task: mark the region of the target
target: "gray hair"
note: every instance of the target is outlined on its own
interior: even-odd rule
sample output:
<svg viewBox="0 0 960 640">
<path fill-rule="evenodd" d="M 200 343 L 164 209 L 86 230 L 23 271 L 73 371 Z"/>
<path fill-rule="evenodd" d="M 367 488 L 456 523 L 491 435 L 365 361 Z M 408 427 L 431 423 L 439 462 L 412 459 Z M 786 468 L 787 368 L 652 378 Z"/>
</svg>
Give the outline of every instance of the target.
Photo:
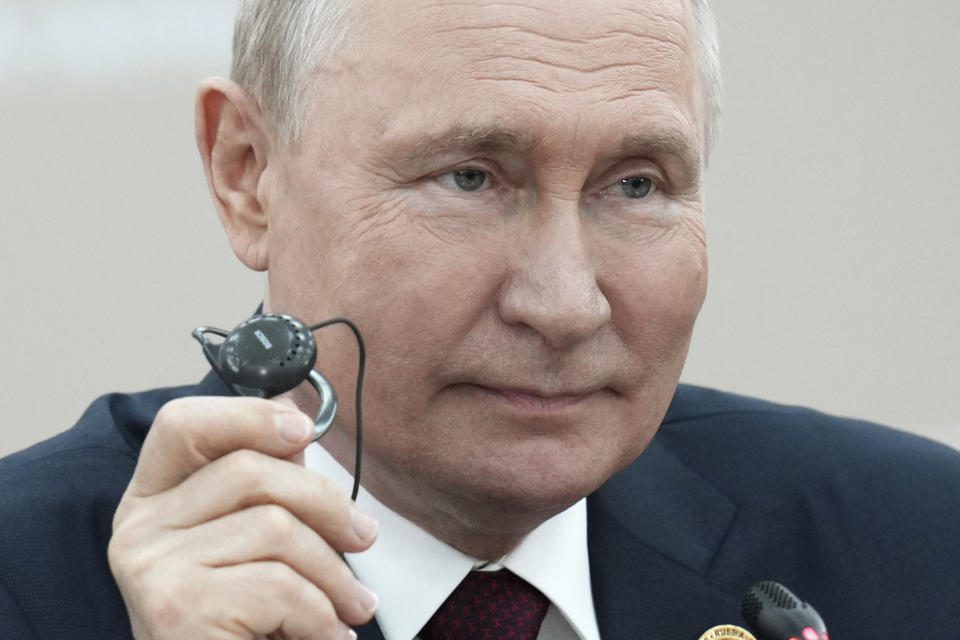
<svg viewBox="0 0 960 640">
<path fill-rule="evenodd" d="M 302 115 L 309 76 L 317 61 L 335 52 L 345 39 L 356 18 L 356 0 L 241 0 L 235 24 L 231 77 L 251 94 L 258 103 L 278 140 L 287 145 L 295 144 L 302 132 Z M 698 42 L 698 61 L 705 98 L 705 132 L 707 153 L 716 138 L 722 88 L 716 20 L 708 0 L 690 0 Z"/>
<path fill-rule="evenodd" d="M 308 78 L 317 61 L 334 53 L 345 39 L 356 17 L 356 0 L 240 0 L 234 32 L 231 78 L 250 93 L 259 105 L 278 140 L 287 145 L 295 144 L 302 132 L 302 115 L 305 110 L 304 100 L 309 83 Z"/>
<path fill-rule="evenodd" d="M 697 37 L 698 63 L 704 93 L 705 109 L 705 154 L 708 156 L 719 134 L 719 123 L 723 90 L 720 60 L 718 31 L 716 18 L 710 6 L 710 0 L 691 0 Z"/>
</svg>

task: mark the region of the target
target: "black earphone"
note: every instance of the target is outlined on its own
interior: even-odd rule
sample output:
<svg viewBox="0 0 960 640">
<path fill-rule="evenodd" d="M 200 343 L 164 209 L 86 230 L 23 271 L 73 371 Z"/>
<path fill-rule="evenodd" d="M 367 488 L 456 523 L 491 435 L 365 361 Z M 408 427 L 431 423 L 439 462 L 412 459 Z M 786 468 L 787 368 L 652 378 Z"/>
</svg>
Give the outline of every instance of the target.
<svg viewBox="0 0 960 640">
<path fill-rule="evenodd" d="M 200 326 L 192 332 L 193 337 L 200 343 L 207 360 L 220 377 L 239 395 L 269 398 L 291 390 L 307 380 L 315 390 L 321 399 L 321 406 L 315 418 L 314 442 L 323 436 L 331 427 L 338 408 L 337 395 L 330 381 L 314 368 L 317 357 L 317 347 L 311 332 L 335 324 L 345 324 L 353 331 L 359 346 L 359 360 L 356 393 L 356 444 L 354 478 L 352 499 L 356 499 L 359 488 L 362 445 L 362 416 L 361 407 L 363 378 L 365 366 L 365 349 L 363 339 L 356 325 L 346 318 L 335 318 L 310 327 L 292 316 L 285 314 L 267 314 L 255 316 L 241 323 L 231 332 L 212 327 Z M 216 343 L 210 340 L 211 335 L 223 338 L 222 342 Z"/>
</svg>

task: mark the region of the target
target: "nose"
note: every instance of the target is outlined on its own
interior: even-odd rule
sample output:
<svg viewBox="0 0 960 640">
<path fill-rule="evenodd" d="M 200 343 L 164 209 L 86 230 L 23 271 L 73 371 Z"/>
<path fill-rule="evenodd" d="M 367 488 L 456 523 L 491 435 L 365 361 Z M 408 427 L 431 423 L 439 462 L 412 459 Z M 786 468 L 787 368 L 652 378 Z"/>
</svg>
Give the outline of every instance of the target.
<svg viewBox="0 0 960 640">
<path fill-rule="evenodd" d="M 512 264 L 499 297 L 499 313 L 505 324 L 526 326 L 536 331 L 551 349 L 566 350 L 588 339 L 610 320 L 611 310 L 609 302 L 598 283 L 596 262 L 589 243 L 588 232 L 584 229 L 575 203 L 570 207 L 564 211 L 555 210 L 544 216 L 535 216 L 533 222 L 515 239 L 518 244 L 511 247 L 510 256 Z"/>
</svg>

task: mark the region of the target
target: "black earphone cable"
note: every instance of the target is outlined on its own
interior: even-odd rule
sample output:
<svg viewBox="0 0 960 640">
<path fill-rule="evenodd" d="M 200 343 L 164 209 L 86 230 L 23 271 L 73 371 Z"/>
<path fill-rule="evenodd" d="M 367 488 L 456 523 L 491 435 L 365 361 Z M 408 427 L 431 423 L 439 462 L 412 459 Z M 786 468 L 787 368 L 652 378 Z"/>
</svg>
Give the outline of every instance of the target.
<svg viewBox="0 0 960 640">
<path fill-rule="evenodd" d="M 357 326 L 349 319 L 342 317 L 336 317 L 308 327 L 311 332 L 337 324 L 343 324 L 349 327 L 357 340 L 359 354 L 358 359 L 357 382 L 355 396 L 355 418 L 356 422 L 355 445 L 355 461 L 353 477 L 353 485 L 351 493 L 351 500 L 356 501 L 359 492 L 360 484 L 363 432 L 362 421 L 362 393 L 365 369 L 365 345 L 361 334 Z"/>
</svg>

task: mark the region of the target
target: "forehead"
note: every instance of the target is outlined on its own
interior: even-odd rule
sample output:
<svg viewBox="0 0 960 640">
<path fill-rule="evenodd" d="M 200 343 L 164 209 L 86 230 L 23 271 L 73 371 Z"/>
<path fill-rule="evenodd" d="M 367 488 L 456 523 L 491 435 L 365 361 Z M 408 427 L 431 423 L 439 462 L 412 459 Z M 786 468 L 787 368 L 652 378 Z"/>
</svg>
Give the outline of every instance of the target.
<svg viewBox="0 0 960 640">
<path fill-rule="evenodd" d="M 501 38 L 512 32 L 524 44 L 530 44 L 529 36 L 538 36 L 570 45 L 588 44 L 621 36 L 652 37 L 684 46 L 691 15 L 687 0 L 384 0 L 367 0 L 361 4 L 361 13 L 377 38 L 388 33 L 414 44 L 421 45 L 436 35 L 454 32 L 460 45 L 483 44 L 493 34 Z M 589 53 L 584 49 L 579 49 L 578 54 Z"/>
<path fill-rule="evenodd" d="M 369 0 L 362 4 L 362 17 L 339 68 L 368 100 L 381 102 L 379 128 L 386 134 L 394 124 L 411 120 L 435 122 L 437 128 L 448 128 L 450 118 L 468 117 L 481 127 L 508 118 L 521 129 L 549 129 L 551 125 L 575 124 L 577 130 L 588 133 L 599 124 L 627 127 L 662 125 L 675 130 L 686 129 L 699 147 L 702 127 L 702 94 L 697 70 L 692 22 L 687 0 Z"/>
</svg>

